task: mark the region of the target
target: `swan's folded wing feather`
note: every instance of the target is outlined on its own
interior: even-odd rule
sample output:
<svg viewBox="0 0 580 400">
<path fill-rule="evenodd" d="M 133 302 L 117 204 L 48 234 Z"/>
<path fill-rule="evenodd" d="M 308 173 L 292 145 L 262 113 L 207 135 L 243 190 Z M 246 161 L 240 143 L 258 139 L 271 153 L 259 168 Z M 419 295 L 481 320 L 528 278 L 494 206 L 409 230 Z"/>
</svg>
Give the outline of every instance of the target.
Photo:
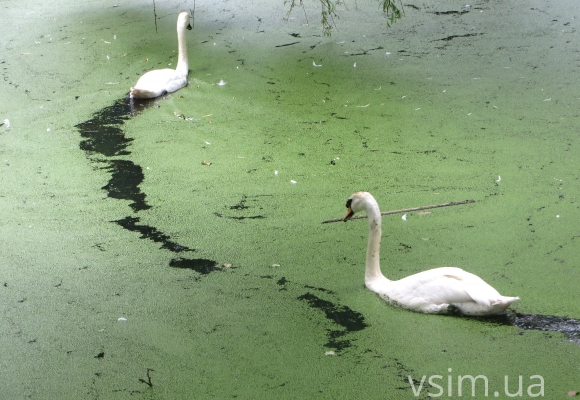
<svg viewBox="0 0 580 400">
<path fill-rule="evenodd" d="M 479 277 L 473 274 L 463 271 L 459 274 L 453 274 L 447 275 L 448 279 L 455 279 L 461 281 L 461 285 L 466 294 L 475 302 L 486 307 L 489 307 L 495 304 L 503 302 L 503 296 L 501 296 L 499 292 Z"/>
<path fill-rule="evenodd" d="M 131 90 L 132 96 L 138 98 L 148 98 L 157 97 L 167 93 L 172 93 L 186 86 L 187 84 L 187 76 L 173 69 L 160 69 L 150 71 L 142 76 Z"/>
<path fill-rule="evenodd" d="M 451 267 L 443 267 L 421 272 L 399 280 L 395 286 L 396 297 L 405 298 L 407 302 L 415 299 L 435 304 L 454 304 L 470 302 L 475 302 L 484 306 L 488 306 L 497 300 L 501 300 L 502 296 L 492 287 L 480 278 L 459 268 Z"/>
<path fill-rule="evenodd" d="M 394 299 L 402 303 L 448 304 L 461 302 L 474 301 L 463 287 L 463 281 L 461 275 L 457 272 L 462 270 L 455 268 L 444 267 L 421 272 L 404 278 L 395 282 L 392 286 L 391 294 Z"/>
</svg>

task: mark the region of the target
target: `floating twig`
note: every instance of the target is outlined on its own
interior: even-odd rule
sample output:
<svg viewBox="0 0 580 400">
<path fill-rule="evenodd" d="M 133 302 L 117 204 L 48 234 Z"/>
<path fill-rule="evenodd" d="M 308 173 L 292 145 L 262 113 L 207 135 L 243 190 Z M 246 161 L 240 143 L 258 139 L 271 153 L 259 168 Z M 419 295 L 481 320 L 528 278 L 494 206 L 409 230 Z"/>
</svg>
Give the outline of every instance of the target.
<svg viewBox="0 0 580 400">
<path fill-rule="evenodd" d="M 147 380 L 145 380 L 141 378 L 139 378 L 139 381 L 146 384 L 150 387 L 152 387 L 153 386 L 151 380 L 150 372 L 155 370 L 151 368 L 147 368 Z"/>
<path fill-rule="evenodd" d="M 155 0 L 153 0 L 153 7 L 154 19 L 156 31 L 156 35 L 158 32 L 157 24 L 157 20 L 156 9 Z"/>
<path fill-rule="evenodd" d="M 300 41 L 295 41 L 297 42 L 288 43 L 274 46 L 276 47 L 279 48 L 277 47 L 282 47 L 294 45 L 300 43 Z"/>
<path fill-rule="evenodd" d="M 476 201 L 474 200 L 465 200 L 463 201 L 446 203 L 442 204 L 424 206 L 420 207 L 397 210 L 382 212 L 381 213 L 382 216 L 400 213 L 404 213 L 423 210 L 443 207 L 459 205 L 473 203 Z M 335 218 L 337 219 L 332 219 L 321 222 L 325 223 L 338 222 L 343 221 L 343 218 Z M 355 216 L 349 219 L 356 219 L 367 218 L 367 215 L 361 215 Z"/>
</svg>

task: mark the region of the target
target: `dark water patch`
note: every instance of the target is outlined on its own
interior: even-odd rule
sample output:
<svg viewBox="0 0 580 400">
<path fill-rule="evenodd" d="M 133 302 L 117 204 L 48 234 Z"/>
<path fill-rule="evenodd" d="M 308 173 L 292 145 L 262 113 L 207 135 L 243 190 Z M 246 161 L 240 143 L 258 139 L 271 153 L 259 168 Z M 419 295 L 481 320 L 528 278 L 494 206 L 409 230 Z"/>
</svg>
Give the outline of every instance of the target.
<svg viewBox="0 0 580 400">
<path fill-rule="evenodd" d="M 515 313 L 513 325 L 525 330 L 535 330 L 557 332 L 563 333 L 569 340 L 580 345 L 580 320 L 573 319 L 565 317 L 549 316 L 534 314 L 527 314 Z"/>
<path fill-rule="evenodd" d="M 111 173 L 111 178 L 107 184 L 101 188 L 107 190 L 108 196 L 112 198 L 133 201 L 129 206 L 136 212 L 152 208 L 145 201 L 146 195 L 138 187 L 145 177 L 142 168 L 131 161 L 125 160 L 111 160 L 108 167 L 104 167 Z"/>
<path fill-rule="evenodd" d="M 240 210 L 247 209 L 250 207 L 245 204 L 247 198 L 244 196 L 236 205 L 232 206 L 230 206 L 230 209 L 235 210 Z"/>
<path fill-rule="evenodd" d="M 317 287 L 312 286 L 308 285 L 304 285 L 305 288 L 310 289 L 316 290 L 325 293 L 331 294 L 335 294 L 337 293 L 333 291 L 328 289 Z"/>
<path fill-rule="evenodd" d="M 156 103 L 150 100 L 137 102 L 127 98 L 117 100 L 114 104 L 94 113 L 90 119 L 75 126 L 79 131 L 83 139 L 78 146 L 95 162 L 104 162 L 108 164 L 106 168 L 112 175 L 109 183 L 101 188 L 108 192 L 108 197 L 134 201 L 129 206 L 135 211 L 145 210 L 151 207 L 144 202 L 146 196 L 138 187 L 144 178 L 142 168 L 130 161 L 117 159 L 107 160 L 95 156 L 113 157 L 129 155 L 127 148 L 134 139 L 125 136 L 122 126 L 125 122 L 147 108 L 152 106 Z"/>
<path fill-rule="evenodd" d="M 324 346 L 339 351 L 343 350 L 352 346 L 351 340 L 346 337 L 350 333 L 362 330 L 368 326 L 364 321 L 364 316 L 348 307 L 349 306 L 338 305 L 330 301 L 321 298 L 309 292 L 297 297 L 296 299 L 306 301 L 310 307 L 324 312 L 325 317 L 338 326 L 338 329 L 326 329 L 328 340 Z M 280 287 L 279 291 L 287 293 L 291 287 L 291 282 L 285 277 L 281 277 L 275 282 Z M 328 294 L 335 294 L 335 292 L 324 288 L 314 287 L 307 285 L 300 285 L 301 288 L 313 289 Z M 273 280 L 277 278 L 272 275 L 263 275 L 259 278 Z"/>
<path fill-rule="evenodd" d="M 226 218 L 235 220 L 256 219 L 264 219 L 267 217 L 261 214 L 247 215 L 230 215 L 235 212 L 242 213 L 253 208 L 260 210 L 264 209 L 259 204 L 259 197 L 272 197 L 272 195 L 259 195 L 251 196 L 243 195 L 238 203 L 229 207 L 230 211 L 222 212 L 214 212 L 213 214 L 218 217 L 222 218 Z M 248 201 L 250 204 L 249 206 Z"/>
<path fill-rule="evenodd" d="M 320 298 L 308 292 L 297 299 L 301 300 L 306 300 L 311 307 L 319 309 L 325 312 L 326 317 L 344 328 L 349 332 L 360 331 L 368 326 L 364 321 L 364 317 L 359 313 L 346 306 L 337 306 L 331 302 Z"/>
<path fill-rule="evenodd" d="M 290 282 L 284 277 L 281 277 L 276 283 L 280 286 L 282 286 L 283 287 L 279 290 L 287 290 L 286 285 L 286 284 Z"/>
<path fill-rule="evenodd" d="M 133 139 L 126 138 L 124 133 L 120 126 L 127 120 L 132 117 L 131 108 L 128 99 L 120 99 L 113 104 L 93 114 L 92 118 L 75 126 L 79 130 L 81 135 L 85 139 L 80 142 L 80 148 L 90 154 L 100 154 L 107 157 L 131 154 L 125 150 Z"/>
<path fill-rule="evenodd" d="M 195 271 L 203 275 L 206 275 L 212 272 L 219 271 L 223 271 L 223 269 L 218 266 L 217 262 L 212 260 L 206 259 L 191 259 L 180 258 L 176 259 L 172 259 L 169 264 L 170 267 L 186 269 L 190 269 Z"/>
<path fill-rule="evenodd" d="M 104 108 L 93 114 L 92 118 L 75 126 L 79 131 L 84 140 L 81 141 L 80 148 L 90 154 L 100 154 L 107 157 L 131 154 L 125 148 L 132 142 L 133 138 L 126 138 L 124 132 L 121 127 L 127 120 L 135 116 L 145 109 L 154 105 L 154 101 L 149 100 L 137 102 L 127 98 L 117 100 L 113 105 Z"/>
<path fill-rule="evenodd" d="M 296 298 L 299 300 L 306 300 L 310 307 L 323 311 L 327 319 L 343 328 L 338 330 L 327 330 L 328 341 L 324 346 L 340 351 L 352 346 L 351 340 L 343 338 L 349 333 L 362 330 L 368 326 L 364 321 L 363 315 L 353 310 L 346 306 L 338 306 L 331 302 L 320 298 L 308 292 Z"/>
<path fill-rule="evenodd" d="M 134 117 L 147 108 L 156 105 L 156 99 L 150 100 L 138 101 L 127 98 L 117 100 L 114 104 L 94 113 L 90 119 L 74 126 L 80 131 L 82 139 L 79 146 L 93 162 L 106 163 L 104 169 L 111 174 L 110 180 L 102 189 L 107 191 L 108 197 L 116 199 L 133 201 L 129 205 L 134 212 L 150 209 L 146 201 L 146 194 L 141 191 L 139 187 L 145 177 L 142 167 L 130 161 L 111 157 L 117 157 L 132 154 L 127 148 L 132 142 L 134 138 L 127 138 L 122 127 L 127 120 Z M 122 219 L 113 221 L 128 231 L 141 233 L 140 238 L 154 241 L 161 244 L 161 248 L 177 253 L 196 251 L 171 240 L 170 236 L 151 226 L 139 224 L 140 218 L 128 216 Z M 221 270 L 213 260 L 180 258 L 171 260 L 169 265 L 173 267 L 191 269 L 203 274 L 207 274 L 213 271 Z"/>
<path fill-rule="evenodd" d="M 402 386 L 395 387 L 397 390 L 409 392 L 409 391 L 413 392 L 414 398 L 419 399 L 418 395 L 416 394 L 415 390 L 419 389 L 419 392 L 428 393 L 434 388 L 428 380 L 425 380 L 425 376 L 421 377 L 421 381 L 417 379 L 418 375 L 414 370 L 404 364 L 399 359 L 395 358 L 393 360 L 393 365 L 388 365 L 384 367 L 394 367 L 397 375 L 402 382 Z M 427 397 L 422 397 L 420 398 L 425 400 L 432 399 L 428 394 Z"/>
<path fill-rule="evenodd" d="M 91 154 L 98 153 L 109 156 L 127 155 L 131 153 L 125 150 L 125 149 L 133 139 L 131 138 L 126 138 L 124 133 L 118 126 L 100 126 L 99 129 L 91 130 L 92 127 L 86 126 L 81 126 L 77 125 L 81 132 L 81 136 L 87 138 L 80 143 L 80 149 Z M 99 135 L 92 135 L 96 133 Z"/>
<path fill-rule="evenodd" d="M 515 326 L 524 330 L 535 330 L 549 332 L 557 332 L 562 333 L 571 341 L 580 345 L 580 320 L 578 320 L 566 317 L 550 316 L 535 314 L 527 314 L 510 312 L 503 315 L 477 318 L 479 319 L 505 325 Z"/>
<path fill-rule="evenodd" d="M 145 239 L 149 239 L 155 242 L 162 243 L 161 249 L 166 249 L 173 252 L 194 251 L 196 249 L 191 249 L 186 246 L 183 246 L 171 240 L 169 235 L 164 234 L 155 228 L 145 225 L 140 225 L 136 224 L 141 220 L 139 218 L 128 216 L 120 220 L 111 221 L 130 231 L 142 233 L 141 234 L 140 238 Z"/>
</svg>

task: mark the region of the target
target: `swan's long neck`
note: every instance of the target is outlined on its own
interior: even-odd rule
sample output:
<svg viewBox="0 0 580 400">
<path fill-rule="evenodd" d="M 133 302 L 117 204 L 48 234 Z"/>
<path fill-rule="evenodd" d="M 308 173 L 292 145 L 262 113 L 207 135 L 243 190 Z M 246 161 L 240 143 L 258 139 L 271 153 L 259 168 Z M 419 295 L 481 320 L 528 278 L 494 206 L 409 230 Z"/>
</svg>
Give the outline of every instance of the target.
<svg viewBox="0 0 580 400">
<path fill-rule="evenodd" d="M 381 220 L 382 220 L 379 208 L 375 200 L 367 204 L 366 212 L 369 220 L 369 234 L 366 258 L 365 281 L 367 287 L 373 282 L 386 280 L 380 269 L 380 246 L 382 230 L 381 229 Z"/>
<path fill-rule="evenodd" d="M 178 62 L 176 67 L 176 71 L 184 75 L 187 75 L 189 70 L 188 65 L 188 58 L 186 40 L 185 31 L 185 27 L 180 26 L 177 28 L 178 46 Z"/>
</svg>

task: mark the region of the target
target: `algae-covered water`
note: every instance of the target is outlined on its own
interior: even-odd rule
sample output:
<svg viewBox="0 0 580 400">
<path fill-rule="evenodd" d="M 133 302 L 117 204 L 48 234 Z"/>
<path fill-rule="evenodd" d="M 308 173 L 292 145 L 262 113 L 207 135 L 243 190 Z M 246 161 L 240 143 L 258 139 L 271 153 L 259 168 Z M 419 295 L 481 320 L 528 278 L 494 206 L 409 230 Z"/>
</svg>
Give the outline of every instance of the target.
<svg viewBox="0 0 580 400">
<path fill-rule="evenodd" d="M 136 110 L 123 97 L 144 71 L 176 65 L 175 20 L 179 11 L 194 8 L 194 2 L 156 2 L 157 30 L 151 1 L 41 2 L 7 0 L 0 3 L 0 72 L 0 165 L 0 362 L 2 398 L 64 399 L 347 398 L 565 398 L 568 391 L 580 391 L 580 351 L 577 328 L 549 330 L 543 321 L 579 320 L 580 258 L 578 254 L 580 174 L 578 9 L 574 1 L 480 1 L 468 5 L 447 0 L 405 4 L 405 17 L 389 29 L 372 2 L 349 2 L 340 7 L 332 37 L 323 37 L 316 4 L 294 11 L 287 22 L 283 1 L 195 2 L 194 29 L 188 33 L 190 86 Z M 384 211 L 472 199 L 473 203 L 383 218 L 382 267 L 393 280 L 436 266 L 453 265 L 478 274 L 505 295 L 522 297 L 513 307 L 520 317 L 540 316 L 528 325 L 415 313 L 391 307 L 362 285 L 367 229 L 365 220 L 326 224 L 321 221 L 343 216 L 345 200 L 358 189 L 372 192 Z"/>
</svg>

